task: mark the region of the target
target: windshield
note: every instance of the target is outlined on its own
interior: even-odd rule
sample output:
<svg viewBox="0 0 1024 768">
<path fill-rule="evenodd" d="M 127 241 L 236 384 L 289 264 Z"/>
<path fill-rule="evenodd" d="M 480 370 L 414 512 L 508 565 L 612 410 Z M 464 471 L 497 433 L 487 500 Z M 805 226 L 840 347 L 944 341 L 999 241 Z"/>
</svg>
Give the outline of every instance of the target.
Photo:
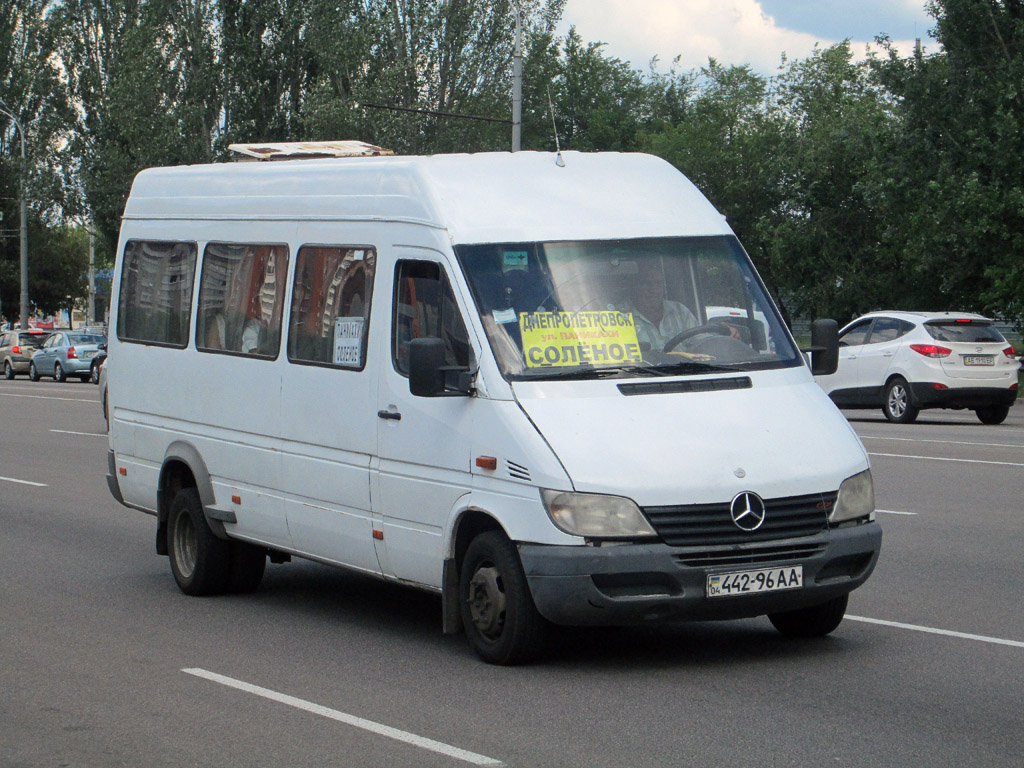
<svg viewBox="0 0 1024 768">
<path fill-rule="evenodd" d="M 456 246 L 455 250 L 469 283 L 490 344 L 504 376 L 512 380 L 548 378 L 587 378 L 617 375 L 678 375 L 797 366 L 804 364 L 735 237 L 717 236 L 634 240 L 488 244 Z"/>
<path fill-rule="evenodd" d="M 927 331 L 934 339 L 945 342 L 994 343 L 1001 343 L 1006 341 L 1000 332 L 987 321 L 958 320 L 954 321 L 925 322 L 924 326 Z"/>
</svg>

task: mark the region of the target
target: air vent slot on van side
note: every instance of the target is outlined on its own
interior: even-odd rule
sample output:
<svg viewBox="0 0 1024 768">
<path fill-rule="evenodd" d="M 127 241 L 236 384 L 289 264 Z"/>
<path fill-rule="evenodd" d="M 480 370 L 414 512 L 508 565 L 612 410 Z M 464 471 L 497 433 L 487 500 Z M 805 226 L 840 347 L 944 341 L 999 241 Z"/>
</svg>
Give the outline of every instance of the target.
<svg viewBox="0 0 1024 768">
<path fill-rule="evenodd" d="M 752 388 L 752 383 L 749 377 L 737 377 L 687 381 L 651 382 L 624 384 L 619 384 L 618 389 L 625 396 L 661 394 L 721 391 Z"/>
<path fill-rule="evenodd" d="M 525 466 L 517 464 L 507 459 L 507 467 L 509 476 L 515 479 L 521 480 L 529 482 L 532 479 L 529 471 Z"/>
</svg>

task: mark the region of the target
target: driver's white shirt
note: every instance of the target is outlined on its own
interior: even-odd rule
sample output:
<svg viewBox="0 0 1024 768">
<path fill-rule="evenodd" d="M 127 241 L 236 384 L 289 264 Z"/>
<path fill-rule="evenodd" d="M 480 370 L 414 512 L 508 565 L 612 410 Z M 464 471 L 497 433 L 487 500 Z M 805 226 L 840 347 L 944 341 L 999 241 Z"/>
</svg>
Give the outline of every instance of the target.
<svg viewBox="0 0 1024 768">
<path fill-rule="evenodd" d="M 652 349 L 658 351 L 662 350 L 666 342 L 679 333 L 690 328 L 696 327 L 699 323 L 691 311 L 682 303 L 666 299 L 662 299 L 663 311 L 660 323 L 656 325 L 641 314 L 630 301 L 620 310 L 632 314 L 638 341 L 642 344 L 649 344 Z"/>
</svg>

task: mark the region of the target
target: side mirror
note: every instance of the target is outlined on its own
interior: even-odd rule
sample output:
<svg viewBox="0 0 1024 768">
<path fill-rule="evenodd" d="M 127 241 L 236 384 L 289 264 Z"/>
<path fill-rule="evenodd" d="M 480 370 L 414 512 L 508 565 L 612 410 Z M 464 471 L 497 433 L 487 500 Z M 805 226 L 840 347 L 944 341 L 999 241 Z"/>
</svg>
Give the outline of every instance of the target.
<svg viewBox="0 0 1024 768">
<path fill-rule="evenodd" d="M 445 345 L 441 339 L 429 337 L 412 340 L 409 344 L 409 385 L 411 394 L 420 397 L 466 396 L 472 394 L 469 369 L 462 366 L 445 366 Z"/>
<path fill-rule="evenodd" d="M 811 329 L 811 346 L 800 351 L 811 353 L 810 369 L 813 375 L 830 375 L 836 372 L 838 365 L 838 352 L 839 348 L 838 335 L 838 322 L 832 319 L 820 319 L 812 322 Z"/>
</svg>

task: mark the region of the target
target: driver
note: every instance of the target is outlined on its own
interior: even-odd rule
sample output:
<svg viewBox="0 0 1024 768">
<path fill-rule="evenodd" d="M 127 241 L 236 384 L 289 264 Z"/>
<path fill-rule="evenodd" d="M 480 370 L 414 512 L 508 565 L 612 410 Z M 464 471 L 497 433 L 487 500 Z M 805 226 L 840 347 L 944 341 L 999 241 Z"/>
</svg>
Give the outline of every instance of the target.
<svg viewBox="0 0 1024 768">
<path fill-rule="evenodd" d="M 638 340 L 642 346 L 647 343 L 653 351 L 663 351 L 666 342 L 682 331 L 698 326 L 699 322 L 690 310 L 682 303 L 665 298 L 665 282 L 660 258 L 640 258 L 637 263 L 637 274 L 630 294 L 621 310 L 632 314 Z"/>
</svg>

